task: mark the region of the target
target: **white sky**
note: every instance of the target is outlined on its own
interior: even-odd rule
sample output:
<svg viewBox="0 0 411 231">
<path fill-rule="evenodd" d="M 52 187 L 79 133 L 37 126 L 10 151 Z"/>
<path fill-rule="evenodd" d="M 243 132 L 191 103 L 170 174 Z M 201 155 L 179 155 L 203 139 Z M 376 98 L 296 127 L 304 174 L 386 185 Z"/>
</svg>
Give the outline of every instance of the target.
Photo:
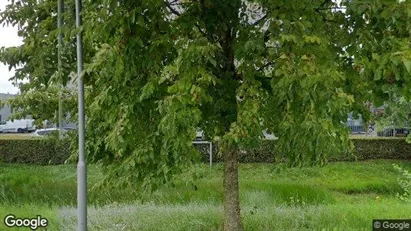
<svg viewBox="0 0 411 231">
<path fill-rule="evenodd" d="M 17 36 L 17 28 L 15 27 L 3 27 L 0 23 L 0 47 L 4 47 L 17 46 L 22 44 L 22 39 Z M 10 78 L 14 75 L 14 70 L 9 71 L 7 66 L 3 65 L 3 63 L 0 63 L 0 93 L 6 93 L 15 94 L 18 92 L 18 88 L 13 86 L 11 82 L 7 80 Z M 8 3 L 8 1 L 6 0 L 0 0 L 0 11 L 3 11 Z"/>
</svg>

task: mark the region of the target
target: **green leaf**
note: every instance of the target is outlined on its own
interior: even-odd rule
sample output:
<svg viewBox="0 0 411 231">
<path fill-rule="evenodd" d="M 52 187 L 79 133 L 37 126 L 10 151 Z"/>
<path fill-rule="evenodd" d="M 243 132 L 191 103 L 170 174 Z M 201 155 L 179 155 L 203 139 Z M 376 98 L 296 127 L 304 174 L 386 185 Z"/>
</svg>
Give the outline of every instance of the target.
<svg viewBox="0 0 411 231">
<path fill-rule="evenodd" d="M 376 81 L 377 81 L 381 79 L 381 71 L 380 70 L 376 70 L 374 74 L 374 76 L 373 80 Z"/>
<path fill-rule="evenodd" d="M 217 66 L 217 63 L 215 59 L 211 58 L 210 60 L 209 58 L 210 63 L 215 67 Z"/>
<path fill-rule="evenodd" d="M 288 58 L 286 54 L 283 53 L 279 58 L 282 59 L 287 59 Z"/>
<path fill-rule="evenodd" d="M 408 73 L 411 74 L 411 60 L 407 59 L 403 59 L 403 63 Z"/>
</svg>

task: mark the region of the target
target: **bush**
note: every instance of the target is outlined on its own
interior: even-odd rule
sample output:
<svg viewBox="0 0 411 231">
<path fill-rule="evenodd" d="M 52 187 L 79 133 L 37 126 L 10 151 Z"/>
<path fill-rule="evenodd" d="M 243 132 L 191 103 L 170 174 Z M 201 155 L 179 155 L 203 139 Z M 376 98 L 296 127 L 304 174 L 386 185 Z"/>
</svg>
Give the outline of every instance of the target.
<svg viewBox="0 0 411 231">
<path fill-rule="evenodd" d="M 411 159 L 411 144 L 407 143 L 405 138 L 399 138 L 391 137 L 389 138 L 378 137 L 374 138 L 355 138 L 351 139 L 353 142 L 355 147 L 354 152 L 355 155 L 358 160 L 377 159 Z M 347 160 L 346 158 L 341 160 Z"/>
<path fill-rule="evenodd" d="M 238 156 L 239 162 L 246 163 L 271 163 L 275 161 L 275 157 L 279 154 L 275 151 L 274 142 L 272 141 L 264 141 L 260 148 L 253 149 L 246 151 L 241 151 Z M 209 144 L 194 144 L 195 148 L 202 153 L 201 158 L 202 162 L 209 162 Z M 218 152 L 219 150 L 218 145 L 213 143 L 212 149 L 213 157 L 213 162 L 223 162 L 222 156 Z"/>
<path fill-rule="evenodd" d="M 351 161 L 358 160 L 381 159 L 411 159 L 411 144 L 407 143 L 405 138 L 388 137 L 377 137 L 373 138 L 365 137 L 360 137 L 356 138 L 350 138 L 354 145 L 353 153 L 342 153 L 328 157 L 328 161 Z M 259 148 L 247 151 L 241 151 L 239 155 L 239 162 L 245 163 L 262 162 L 270 163 L 275 162 L 275 157 L 279 158 L 279 154 L 275 149 L 275 141 L 265 141 L 261 147 Z M 209 161 L 209 144 L 195 144 L 195 146 L 202 154 L 202 161 L 207 162 Z M 222 160 L 221 156 L 217 155 L 218 151 L 218 146 L 213 143 L 213 162 L 221 162 Z"/>
<path fill-rule="evenodd" d="M 73 151 L 77 150 L 76 143 L 71 141 L 78 141 L 73 137 L 64 139 L 60 141 L 57 137 L 52 136 L 46 139 L 0 139 L 0 162 L 7 163 L 40 164 L 38 165 L 57 164 L 61 164 L 68 160 Z M 342 153 L 328 158 L 328 161 L 347 161 L 376 159 L 411 159 L 411 144 L 407 143 L 405 138 L 388 138 L 384 137 L 366 138 L 351 138 L 354 145 L 354 152 L 351 154 Z M 275 141 L 266 141 L 258 148 L 246 151 L 239 152 L 239 162 L 244 163 L 271 163 L 276 162 L 276 158 L 281 159 L 279 154 L 275 149 Z M 209 162 L 209 144 L 196 144 L 194 145 L 201 154 L 201 162 Z M 221 162 L 222 158 L 218 153 L 219 149 L 217 144 L 213 144 L 213 162 Z M 72 155 L 72 161 L 76 161 L 77 155 Z"/>
<path fill-rule="evenodd" d="M 60 140 L 53 137 L 49 138 L 39 139 L 25 139 L 27 140 L 19 139 L 0 139 L 0 163 L 7 163 L 31 164 L 46 165 L 51 164 L 53 165 L 60 164 L 64 163 L 66 159 L 70 156 L 70 146 L 67 139 Z"/>
</svg>

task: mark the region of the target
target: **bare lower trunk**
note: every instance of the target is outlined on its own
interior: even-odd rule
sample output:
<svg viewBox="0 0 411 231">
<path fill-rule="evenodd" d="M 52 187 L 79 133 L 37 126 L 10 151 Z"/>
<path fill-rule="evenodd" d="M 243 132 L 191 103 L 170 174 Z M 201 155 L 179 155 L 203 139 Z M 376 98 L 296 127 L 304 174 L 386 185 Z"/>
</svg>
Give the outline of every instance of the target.
<svg viewBox="0 0 411 231">
<path fill-rule="evenodd" d="M 238 173 L 237 150 L 233 149 L 224 154 L 224 178 L 223 182 L 224 188 L 224 231 L 241 231 L 242 229 L 239 201 L 239 194 Z"/>
</svg>

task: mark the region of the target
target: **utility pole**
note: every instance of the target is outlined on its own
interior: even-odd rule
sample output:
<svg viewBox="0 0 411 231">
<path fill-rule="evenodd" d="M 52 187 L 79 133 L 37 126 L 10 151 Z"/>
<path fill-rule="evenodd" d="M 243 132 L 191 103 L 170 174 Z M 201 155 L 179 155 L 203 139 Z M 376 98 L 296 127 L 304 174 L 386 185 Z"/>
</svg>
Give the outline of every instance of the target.
<svg viewBox="0 0 411 231">
<path fill-rule="evenodd" d="M 77 168 L 77 205 L 78 231 L 87 231 L 87 166 L 85 160 L 85 138 L 84 134 L 85 130 L 84 98 L 84 87 L 82 78 L 83 64 L 82 32 L 80 30 L 77 34 L 77 64 L 78 86 L 78 123 L 79 141 L 79 156 Z M 80 29 L 82 22 L 81 12 L 82 10 L 82 0 L 76 0 L 76 28 Z"/>
<path fill-rule="evenodd" d="M 63 23 L 62 16 L 64 9 L 64 0 L 58 0 L 58 31 L 59 29 L 58 36 L 58 84 L 60 85 L 59 92 L 59 104 L 58 108 L 59 138 L 62 139 L 62 126 L 63 121 L 62 117 L 63 112 L 62 93 L 63 86 L 62 81 L 63 83 L 62 72 L 62 63 L 61 59 L 62 53 L 62 42 L 63 38 L 62 31 L 62 25 Z"/>
</svg>

